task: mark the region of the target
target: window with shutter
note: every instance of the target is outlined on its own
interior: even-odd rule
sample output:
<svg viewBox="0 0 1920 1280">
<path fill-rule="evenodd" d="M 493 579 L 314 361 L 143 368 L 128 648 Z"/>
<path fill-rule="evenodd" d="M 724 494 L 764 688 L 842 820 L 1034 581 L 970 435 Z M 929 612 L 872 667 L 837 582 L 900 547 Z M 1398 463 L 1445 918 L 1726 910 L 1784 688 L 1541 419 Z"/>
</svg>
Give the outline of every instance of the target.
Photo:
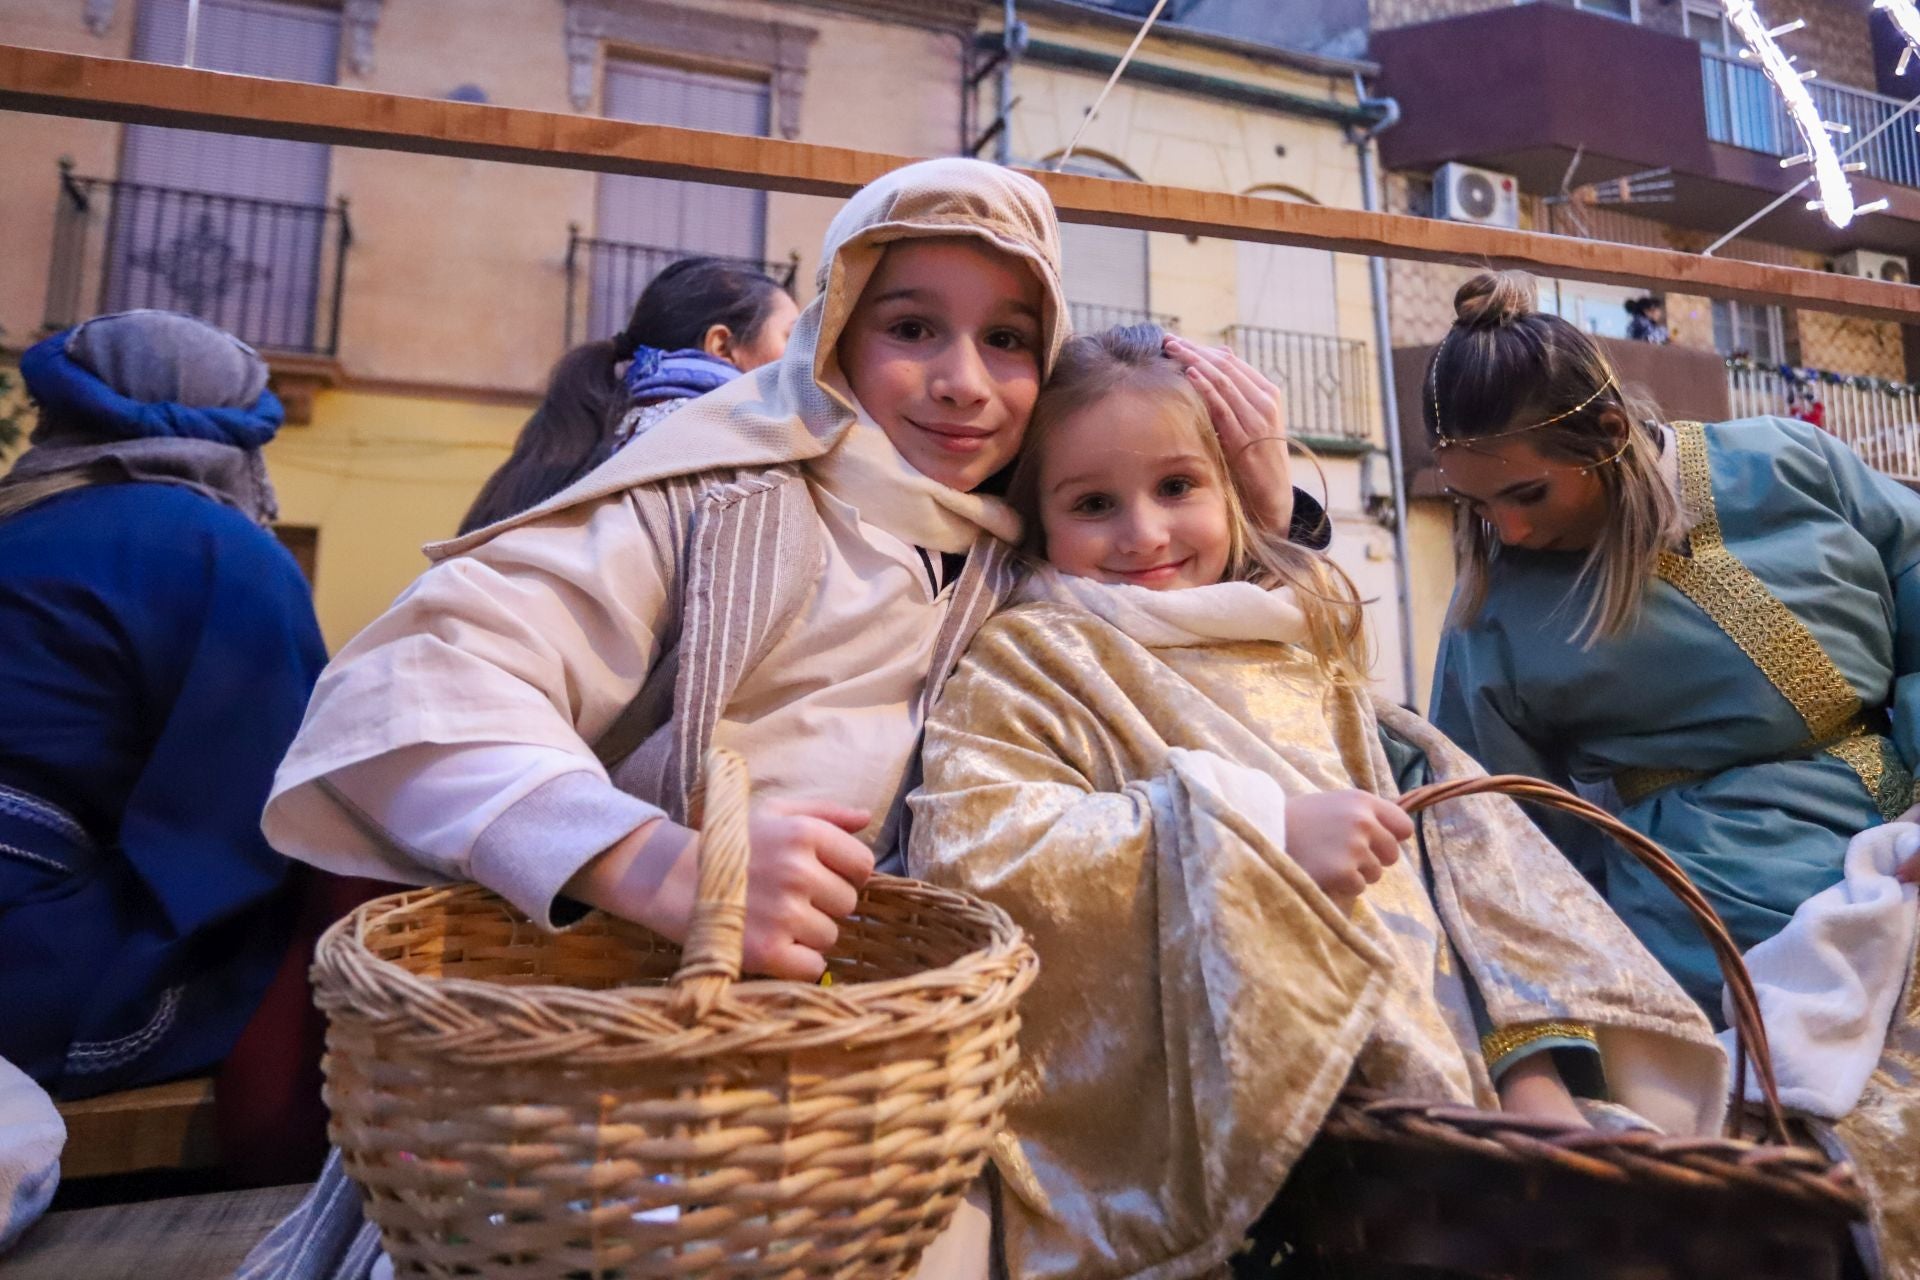
<svg viewBox="0 0 1920 1280">
<path fill-rule="evenodd" d="M 766 193 L 683 181 L 605 174 L 599 179 L 596 244 L 591 259 L 588 333 L 599 338 L 623 329 L 634 301 L 660 267 L 677 258 L 700 253 L 758 263 L 765 258 Z M 618 119 L 755 136 L 768 135 L 772 95 L 768 82 L 611 57 L 606 64 L 603 115 Z"/>
<path fill-rule="evenodd" d="M 1141 323 L 1151 318 L 1148 237 L 1146 231 L 1072 223 L 1061 223 L 1064 285 L 1076 331 L 1095 332 L 1115 325 Z M 1136 176 L 1110 162 L 1094 157 L 1076 157 L 1063 166 L 1064 172 L 1135 182 Z"/>
<path fill-rule="evenodd" d="M 1237 244 L 1237 311 L 1240 325 L 1318 335 L 1338 335 L 1334 254 L 1320 249 L 1242 242 Z M 1291 192 L 1269 187 L 1252 193 L 1265 198 L 1299 202 L 1301 197 Z"/>
<path fill-rule="evenodd" d="M 1720 299 L 1712 301 L 1715 346 L 1721 355 L 1742 356 L 1760 364 L 1779 364 L 1788 360 L 1784 335 L 1784 310 L 1779 306 Z"/>
<path fill-rule="evenodd" d="M 331 149 L 319 144 L 131 125 L 124 134 L 118 194 L 110 211 L 102 310 L 149 306 L 190 312 L 228 329 L 256 345 L 302 350 L 313 348 Z M 341 15 L 335 10 L 264 0 L 201 0 L 193 65 L 210 70 L 317 83 L 336 81 Z M 187 0 L 144 0 L 139 7 L 134 53 L 141 60 L 179 64 L 186 60 Z"/>
<path fill-rule="evenodd" d="M 1365 344 L 1340 337 L 1335 258 L 1329 250 L 1242 242 L 1237 245 L 1237 322 L 1228 333 L 1235 352 L 1274 382 L 1283 394 L 1287 428 L 1297 436 L 1353 442 L 1373 437 L 1372 378 Z M 1306 197 L 1290 188 L 1264 187 L 1249 193 L 1270 199 L 1304 202 Z"/>
</svg>

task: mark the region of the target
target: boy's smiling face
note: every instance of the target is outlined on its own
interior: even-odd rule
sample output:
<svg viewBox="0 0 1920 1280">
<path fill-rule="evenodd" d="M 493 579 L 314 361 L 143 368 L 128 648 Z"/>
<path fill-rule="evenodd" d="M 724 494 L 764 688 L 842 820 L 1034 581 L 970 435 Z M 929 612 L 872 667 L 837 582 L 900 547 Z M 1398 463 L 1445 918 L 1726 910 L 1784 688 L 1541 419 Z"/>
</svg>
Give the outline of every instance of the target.
<svg viewBox="0 0 1920 1280">
<path fill-rule="evenodd" d="M 1024 262 L 972 238 L 905 240 L 889 245 L 849 318 L 836 350 L 850 389 L 907 461 L 926 476 L 957 490 L 970 491 L 1013 459 L 1024 435 L 1039 388 L 1042 341 L 1042 284 Z"/>
</svg>

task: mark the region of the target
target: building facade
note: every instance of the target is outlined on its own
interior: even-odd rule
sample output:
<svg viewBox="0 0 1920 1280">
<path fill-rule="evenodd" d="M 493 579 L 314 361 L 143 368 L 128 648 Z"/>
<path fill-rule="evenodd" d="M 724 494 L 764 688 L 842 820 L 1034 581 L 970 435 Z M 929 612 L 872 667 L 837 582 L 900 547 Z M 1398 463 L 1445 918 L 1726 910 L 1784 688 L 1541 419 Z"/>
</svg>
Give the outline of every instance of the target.
<svg viewBox="0 0 1920 1280">
<path fill-rule="evenodd" d="M 566 344 L 617 332 L 644 282 L 671 257 L 701 251 L 765 263 L 807 299 L 821 237 L 837 201 L 681 183 L 0 113 L 0 217 L 9 248 L 0 258 L 0 343 L 14 355 L 47 328 L 102 311 L 149 305 L 196 312 L 233 330 L 267 355 L 292 420 L 266 453 L 283 508 L 283 537 L 308 566 L 327 643 L 337 649 L 420 572 L 420 544 L 451 534 L 483 480 L 501 461 Z M 973 3 L 913 0 L 834 4 L 641 0 L 201 0 L 195 66 L 396 93 L 750 133 L 914 155 L 952 154 L 962 145 L 964 74 L 976 25 Z M 93 55 L 181 63 L 186 57 L 186 0 L 0 0 L 0 41 Z"/>
<path fill-rule="evenodd" d="M 187 309 L 231 328 L 267 354 L 294 420 L 267 452 L 290 543 L 308 566 L 327 642 L 338 648 L 421 570 L 420 543 L 450 534 L 484 477 L 499 463 L 564 346 L 617 331 L 640 288 L 672 256 L 703 251 L 763 264 L 807 299 L 832 200 L 45 117 L 17 117 L 0 130 L 0 156 L 13 176 L 0 201 L 16 249 L 0 260 L 0 342 L 15 352 L 48 327 L 129 305 Z M 980 0 L 201 0 L 193 66 L 397 93 L 797 139 L 919 157 L 967 152 L 1043 167 L 1057 162 L 1149 6 L 1129 0 L 1025 0 L 1011 80 L 1014 108 L 996 133 L 1004 5 Z M 1400 686 L 1391 534 L 1377 519 L 1387 491 L 1371 300 L 1364 261 L 1328 253 L 1086 226 L 1066 227 L 1067 283 L 1081 329 L 1152 317 L 1198 341 L 1231 344 L 1285 388 L 1291 429 L 1319 455 L 1301 480 L 1324 490 L 1338 527 L 1335 551 L 1375 606 L 1383 687 Z M 1170 9 L 1067 163 L 1078 172 L 1343 206 L 1362 202 L 1353 130 L 1373 120 L 1359 103 L 1367 16 L 1363 0 L 1181 0 Z M 103 56 L 185 63 L 187 0 L 0 0 L 0 40 Z"/>
</svg>

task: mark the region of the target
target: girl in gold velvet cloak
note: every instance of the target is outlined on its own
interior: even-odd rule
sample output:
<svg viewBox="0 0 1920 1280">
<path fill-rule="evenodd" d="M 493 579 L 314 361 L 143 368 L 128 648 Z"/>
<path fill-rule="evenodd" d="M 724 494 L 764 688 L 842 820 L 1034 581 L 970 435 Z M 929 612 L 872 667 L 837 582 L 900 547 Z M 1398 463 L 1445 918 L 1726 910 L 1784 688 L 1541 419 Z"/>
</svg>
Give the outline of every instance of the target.
<svg viewBox="0 0 1920 1280">
<path fill-rule="evenodd" d="M 994 1159 L 1010 1192 L 1002 1201 L 1008 1269 L 1015 1277 L 1185 1277 L 1217 1272 L 1273 1197 L 1350 1075 L 1394 1093 L 1555 1116 L 1620 1118 L 1616 1103 L 1670 1132 L 1712 1132 L 1721 1120 L 1727 1067 L 1703 1015 L 1512 803 L 1496 796 L 1453 801 L 1426 819 L 1421 841 L 1394 804 L 1403 780 L 1473 775 L 1479 769 L 1427 723 L 1364 692 L 1360 613 L 1350 585 L 1318 555 L 1258 535 L 1244 518 L 1207 415 L 1273 422 L 1274 389 L 1250 369 L 1221 361 L 1183 376 L 1175 341 L 1147 326 L 1069 342 L 1038 405 L 1010 495 L 1026 520 L 1033 571 L 1011 607 L 979 631 L 928 725 L 909 853 L 913 872 L 1001 903 L 1032 936 L 1043 970 L 1022 1008 L 1025 1087 Z"/>
</svg>

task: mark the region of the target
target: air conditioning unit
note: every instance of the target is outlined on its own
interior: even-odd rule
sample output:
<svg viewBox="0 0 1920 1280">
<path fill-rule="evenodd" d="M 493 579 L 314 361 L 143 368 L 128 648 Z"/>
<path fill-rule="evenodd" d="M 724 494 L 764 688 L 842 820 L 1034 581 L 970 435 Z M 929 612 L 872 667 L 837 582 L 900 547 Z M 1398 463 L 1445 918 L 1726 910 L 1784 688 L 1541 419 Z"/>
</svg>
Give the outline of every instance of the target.
<svg viewBox="0 0 1920 1280">
<path fill-rule="evenodd" d="M 1832 270 L 1837 273 L 1894 283 L 1906 284 L 1911 282 L 1908 258 L 1867 250 L 1854 250 L 1835 258 L 1832 263 Z"/>
<path fill-rule="evenodd" d="M 1434 176 L 1433 210 L 1436 217 L 1471 223 L 1517 229 L 1519 223 L 1519 192 L 1517 182 L 1511 175 L 1458 163 L 1450 163 L 1439 167 Z"/>
</svg>

